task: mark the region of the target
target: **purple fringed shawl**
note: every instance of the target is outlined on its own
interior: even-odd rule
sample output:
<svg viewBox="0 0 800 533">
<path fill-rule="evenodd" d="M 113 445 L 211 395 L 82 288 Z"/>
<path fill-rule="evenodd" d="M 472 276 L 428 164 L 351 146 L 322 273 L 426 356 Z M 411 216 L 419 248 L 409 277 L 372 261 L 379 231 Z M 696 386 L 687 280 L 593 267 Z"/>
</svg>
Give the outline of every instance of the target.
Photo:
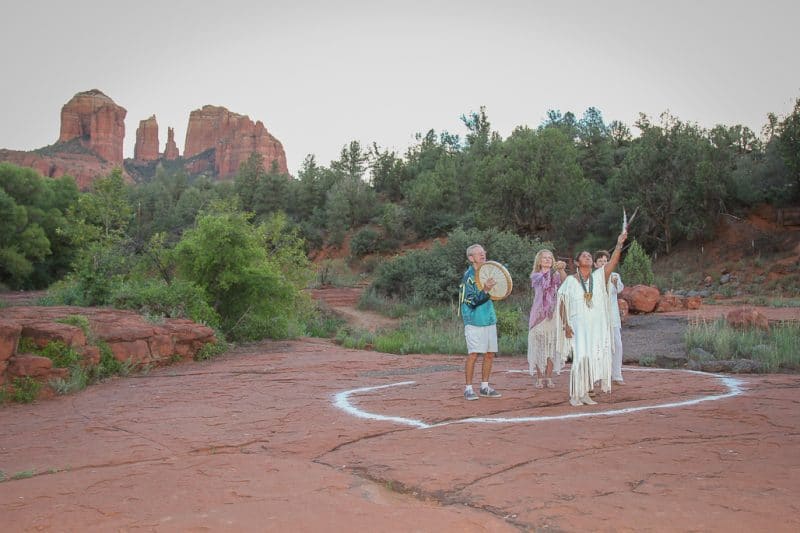
<svg viewBox="0 0 800 533">
<path fill-rule="evenodd" d="M 551 270 L 544 273 L 538 272 L 531 274 L 531 286 L 534 291 L 534 300 L 529 319 L 529 328 L 532 328 L 547 318 L 551 318 L 555 309 L 556 299 L 556 294 L 561 284 L 561 275 Z"/>
</svg>

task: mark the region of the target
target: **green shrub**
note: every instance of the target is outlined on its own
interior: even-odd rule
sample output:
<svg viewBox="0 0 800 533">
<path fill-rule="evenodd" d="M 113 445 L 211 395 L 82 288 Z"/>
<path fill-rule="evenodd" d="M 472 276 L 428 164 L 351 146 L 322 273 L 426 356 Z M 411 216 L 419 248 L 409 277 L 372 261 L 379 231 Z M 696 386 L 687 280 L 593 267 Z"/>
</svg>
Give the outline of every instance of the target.
<svg viewBox="0 0 800 533">
<path fill-rule="evenodd" d="M 528 284 L 528 278 L 536 252 L 546 246 L 537 240 L 530 240 L 509 232 L 495 230 L 457 229 L 449 234 L 444 244 L 438 242 L 429 250 L 415 250 L 380 265 L 376 271 L 376 275 L 371 287 L 378 295 L 388 298 L 398 298 L 404 301 L 414 300 L 421 303 L 431 303 L 452 302 L 457 300 L 460 281 L 469 264 L 465 253 L 468 246 L 479 243 L 487 250 L 488 259 L 500 262 L 507 267 L 515 284 L 515 291 L 524 291 Z"/>
<path fill-rule="evenodd" d="M 67 345 L 62 341 L 50 341 L 43 347 L 37 346 L 33 338 L 26 337 L 21 337 L 18 346 L 19 353 L 31 353 L 49 358 L 53 361 L 53 366 L 60 368 L 68 368 L 79 363 L 82 359 L 80 355 L 74 349 Z"/>
<path fill-rule="evenodd" d="M 527 316 L 523 317 L 521 312 L 517 309 L 509 308 L 500 308 L 496 305 L 497 327 L 498 336 L 517 336 L 527 332 Z"/>
<path fill-rule="evenodd" d="M 356 232 L 352 238 L 350 244 L 350 251 L 352 256 L 359 258 L 369 254 L 372 254 L 378 251 L 382 240 L 380 233 L 368 227 L 365 227 Z"/>
<path fill-rule="evenodd" d="M 98 341 L 97 344 L 101 354 L 100 362 L 96 365 L 89 368 L 89 378 L 91 382 L 99 381 L 114 375 L 127 375 L 133 366 L 129 363 L 124 363 L 118 360 L 114 357 L 109 345 L 103 341 Z"/>
<path fill-rule="evenodd" d="M 18 343 L 17 349 L 18 353 L 39 353 L 39 348 L 33 338 L 27 337 L 20 337 Z"/>
<path fill-rule="evenodd" d="M 203 290 L 192 282 L 181 280 L 176 280 L 169 284 L 157 279 L 127 281 L 118 285 L 112 292 L 108 301 L 114 308 L 135 310 L 143 315 L 170 318 L 187 318 L 215 329 L 220 326 L 220 317 L 208 303 L 208 297 Z"/>
<path fill-rule="evenodd" d="M 82 359 L 80 355 L 73 349 L 61 341 L 50 341 L 42 348 L 35 352 L 52 360 L 55 367 L 62 368 L 69 368 L 73 366 L 77 366 Z"/>
<path fill-rule="evenodd" d="M 194 360 L 199 361 L 208 360 L 227 351 L 227 344 L 224 342 L 208 342 L 203 345 L 194 356 Z"/>
<path fill-rule="evenodd" d="M 108 303 L 110 296 L 115 289 L 126 277 L 131 267 L 131 255 L 124 242 L 100 243 L 96 242 L 91 244 L 79 254 L 74 266 L 74 271 L 64 280 L 67 286 L 60 293 L 62 298 L 68 298 L 72 301 L 64 301 L 58 302 L 67 305 L 90 306 L 104 305 Z"/>
<path fill-rule="evenodd" d="M 651 259 L 637 241 L 633 240 L 630 246 L 620 269 L 620 273 L 626 285 L 633 286 L 638 284 L 651 285 L 654 283 L 654 277 Z"/>
<path fill-rule="evenodd" d="M 266 338 L 284 338 L 302 332 L 301 313 L 308 297 L 301 292 L 311 278 L 311 270 L 300 239 L 288 229 L 285 217 L 276 215 L 260 226 L 250 225 L 250 214 L 226 211 L 198 216 L 195 228 L 186 231 L 175 249 L 175 259 L 181 277 L 203 289 L 214 309 L 219 314 L 222 329 L 231 339 L 245 341 Z"/>
<path fill-rule="evenodd" d="M 304 336 L 324 338 L 330 338 L 334 337 L 339 329 L 345 324 L 345 320 L 339 317 L 328 308 L 318 303 L 306 317 L 304 322 L 305 326 Z"/>
<path fill-rule="evenodd" d="M 13 392 L 11 396 L 12 400 L 19 403 L 31 403 L 35 401 L 42 387 L 42 383 L 29 376 L 17 377 L 12 380 Z"/>
<path fill-rule="evenodd" d="M 654 367 L 656 359 L 655 355 L 649 354 L 642 354 L 639 358 L 638 362 L 640 366 L 649 367 Z"/>
</svg>

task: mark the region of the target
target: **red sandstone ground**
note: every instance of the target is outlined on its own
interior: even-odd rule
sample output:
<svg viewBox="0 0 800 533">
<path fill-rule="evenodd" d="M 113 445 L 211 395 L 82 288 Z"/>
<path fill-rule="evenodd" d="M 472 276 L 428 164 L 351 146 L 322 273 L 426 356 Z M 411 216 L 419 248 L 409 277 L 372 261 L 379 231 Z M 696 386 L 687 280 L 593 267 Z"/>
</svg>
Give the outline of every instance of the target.
<svg viewBox="0 0 800 533">
<path fill-rule="evenodd" d="M 673 403 L 727 392 L 729 387 L 713 376 L 682 371 L 627 370 L 626 385 L 596 397 L 601 405 L 576 409 L 567 405 L 567 376 L 560 376 L 556 390 L 533 390 L 521 357 L 498 357 L 493 382 L 505 394 L 502 399 L 465 402 L 461 395 L 461 356 L 400 356 L 344 349 L 327 341 L 307 339 L 290 342 L 267 342 L 241 347 L 213 361 L 186 363 L 96 385 L 80 393 L 30 405 L 10 405 L 0 409 L 0 468 L 8 480 L 0 484 L 0 507 L 5 531 L 213 530 L 360 531 L 797 531 L 800 527 L 797 498 L 800 487 L 800 375 L 743 375 L 741 395 L 680 407 L 663 407 L 612 416 L 485 423 L 462 421 L 472 416 L 513 418 L 567 415 Z M 334 406 L 334 395 L 350 389 L 392 385 L 350 395 L 350 404 L 366 412 L 442 426 L 418 428 L 399 421 L 361 419 Z"/>
</svg>

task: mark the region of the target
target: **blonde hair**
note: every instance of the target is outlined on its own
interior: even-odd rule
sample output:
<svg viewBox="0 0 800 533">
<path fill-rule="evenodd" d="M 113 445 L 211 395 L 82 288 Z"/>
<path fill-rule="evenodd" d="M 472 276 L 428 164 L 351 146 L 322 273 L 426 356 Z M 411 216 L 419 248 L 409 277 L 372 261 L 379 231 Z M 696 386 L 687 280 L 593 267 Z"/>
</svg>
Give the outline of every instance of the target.
<svg viewBox="0 0 800 533">
<path fill-rule="evenodd" d="M 546 249 L 542 249 L 537 252 L 534 259 L 533 268 L 530 275 L 532 275 L 540 270 L 543 257 L 545 254 L 549 254 L 552 258 L 555 264 L 555 259 L 554 255 L 551 250 Z"/>
</svg>

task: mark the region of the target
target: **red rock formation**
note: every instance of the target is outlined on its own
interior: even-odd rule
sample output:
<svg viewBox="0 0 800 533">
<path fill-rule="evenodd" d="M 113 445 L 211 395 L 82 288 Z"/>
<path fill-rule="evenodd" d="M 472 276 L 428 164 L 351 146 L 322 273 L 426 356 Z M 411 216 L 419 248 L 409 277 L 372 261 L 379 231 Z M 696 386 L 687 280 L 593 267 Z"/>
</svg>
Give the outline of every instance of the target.
<svg viewBox="0 0 800 533">
<path fill-rule="evenodd" d="M 201 109 L 192 111 L 187 129 L 184 158 L 189 158 L 212 148 L 215 150 L 215 170 L 218 176 L 222 178 L 230 176 L 238 171 L 239 165 L 243 162 L 255 151 L 263 156 L 265 169 L 270 171 L 275 161 L 278 171 L 288 173 L 285 153 L 281 143 L 268 132 L 261 121 L 254 123 L 249 117 L 231 112 L 222 107 L 207 105 Z"/>
<path fill-rule="evenodd" d="M 18 342 L 22 329 L 21 325 L 10 320 L 0 319 L 0 362 L 6 362 L 16 351 Z"/>
<path fill-rule="evenodd" d="M 191 360 L 206 343 L 215 343 L 214 331 L 206 326 L 184 319 L 166 319 L 162 324 L 152 324 L 133 312 L 101 308 L 12 306 L 0 309 L 0 384 L 11 382 L 14 377 L 30 376 L 46 384 L 51 378 L 68 378 L 69 369 L 53 368 L 50 358 L 18 353 L 18 345 L 20 337 L 30 338 L 40 348 L 50 342 L 59 341 L 71 347 L 81 355 L 83 365 L 98 364 L 101 356 L 99 348 L 91 343 L 80 327 L 55 321 L 68 316 L 81 315 L 87 318 L 92 338 L 107 344 L 116 359 L 138 365 L 163 365 L 172 363 L 176 357 Z"/>
<path fill-rule="evenodd" d="M 4 161 L 17 165 L 32 168 L 47 177 L 57 178 L 67 174 L 74 177 L 80 189 L 87 189 L 97 177 L 110 174 L 114 169 L 123 165 L 123 149 L 125 109 L 117 105 L 107 96 L 97 89 L 77 94 L 61 109 L 61 131 L 59 139 L 55 144 L 31 151 L 0 150 L 0 161 Z M 132 181 L 127 174 L 122 173 L 128 181 Z"/>
<path fill-rule="evenodd" d="M 123 164 L 123 143 L 125 132 L 124 121 L 127 111 L 113 102 L 113 100 L 97 89 L 78 93 L 66 104 L 62 107 L 61 116 L 61 131 L 58 143 L 65 143 L 73 139 L 79 139 L 82 144 L 110 163 L 119 166 Z"/>
<path fill-rule="evenodd" d="M 659 290 L 655 287 L 644 285 L 636 285 L 632 287 L 627 287 L 621 292 L 620 296 L 627 301 L 631 312 L 643 312 L 648 313 L 654 311 L 660 296 Z"/>
<path fill-rule="evenodd" d="M 168 127 L 168 137 L 163 156 L 167 160 L 176 160 L 179 156 L 179 151 L 176 144 L 174 140 L 174 131 L 172 127 Z"/>
<path fill-rule="evenodd" d="M 7 369 L 8 374 L 12 377 L 22 377 L 26 376 L 35 377 L 41 377 L 48 376 L 53 367 L 53 361 L 47 357 L 28 354 L 18 354 L 9 360 L 9 365 Z"/>
<path fill-rule="evenodd" d="M 17 151 L 0 149 L 0 160 L 20 166 L 32 168 L 46 177 L 57 178 L 66 175 L 74 177 L 79 188 L 83 190 L 88 189 L 97 177 L 109 175 L 118 165 L 104 161 L 88 151 L 84 153 L 60 152 L 56 151 L 61 147 L 57 144 L 40 150 L 47 150 L 48 153 Z M 128 174 L 123 174 L 127 178 L 130 182 Z"/>
<path fill-rule="evenodd" d="M 159 153 L 158 126 L 155 114 L 147 119 L 140 121 L 139 126 L 136 131 L 136 141 L 134 149 L 134 159 L 138 161 L 153 161 L 159 159 Z"/>
</svg>

